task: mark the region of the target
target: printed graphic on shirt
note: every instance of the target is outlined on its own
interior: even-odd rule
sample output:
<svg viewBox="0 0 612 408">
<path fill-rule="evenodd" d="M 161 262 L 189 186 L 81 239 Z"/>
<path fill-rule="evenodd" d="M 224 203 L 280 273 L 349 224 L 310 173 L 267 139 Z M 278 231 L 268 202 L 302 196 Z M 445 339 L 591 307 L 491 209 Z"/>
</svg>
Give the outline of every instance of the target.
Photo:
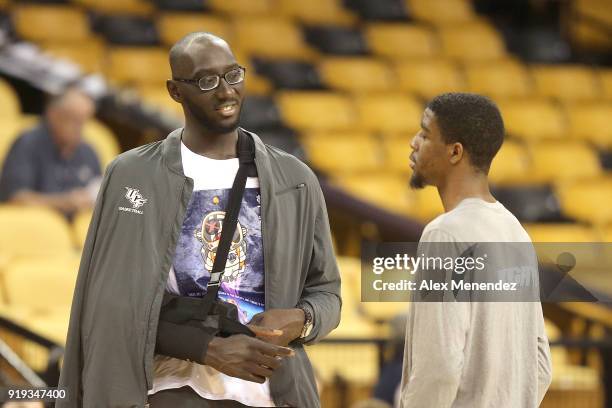
<svg viewBox="0 0 612 408">
<path fill-rule="evenodd" d="M 226 207 L 230 189 L 195 190 L 190 201 L 180 234 L 173 263 L 178 288 L 181 295 L 199 297 L 205 294 L 223 227 Z M 222 278 L 218 298 L 234 304 L 238 307 L 240 321 L 245 324 L 256 314 L 264 310 L 264 279 L 263 248 L 261 232 L 260 205 L 259 188 L 246 188 L 244 194 L 236 228 L 228 255 L 225 272 Z"/>
</svg>

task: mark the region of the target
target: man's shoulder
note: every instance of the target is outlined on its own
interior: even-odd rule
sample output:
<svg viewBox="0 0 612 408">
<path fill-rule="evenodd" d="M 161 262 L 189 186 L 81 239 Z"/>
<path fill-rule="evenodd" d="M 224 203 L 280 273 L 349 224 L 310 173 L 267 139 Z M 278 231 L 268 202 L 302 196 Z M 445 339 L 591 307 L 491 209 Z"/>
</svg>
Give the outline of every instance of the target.
<svg viewBox="0 0 612 408">
<path fill-rule="evenodd" d="M 48 147 L 46 143 L 40 143 L 43 141 L 47 140 L 50 136 L 47 129 L 40 123 L 35 126 L 27 129 L 21 132 L 16 138 L 14 142 L 14 145 L 24 148 L 38 150 Z"/>
<path fill-rule="evenodd" d="M 300 176 L 306 179 L 307 181 L 318 180 L 313 170 L 305 163 L 295 156 L 269 144 L 265 144 L 270 161 L 286 174 L 291 174 L 296 176 Z"/>
<path fill-rule="evenodd" d="M 161 140 L 140 146 L 119 154 L 112 162 L 113 167 L 126 168 L 130 168 L 141 167 L 153 164 L 158 164 L 162 159 L 161 147 L 164 140 Z"/>
</svg>

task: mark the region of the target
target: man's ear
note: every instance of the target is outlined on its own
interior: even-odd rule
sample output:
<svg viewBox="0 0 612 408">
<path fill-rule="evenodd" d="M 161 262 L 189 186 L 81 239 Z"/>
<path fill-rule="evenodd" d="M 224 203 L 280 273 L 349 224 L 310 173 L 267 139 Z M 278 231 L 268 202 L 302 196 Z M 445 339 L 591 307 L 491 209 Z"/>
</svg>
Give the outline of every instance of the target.
<svg viewBox="0 0 612 408">
<path fill-rule="evenodd" d="M 454 143 L 452 143 L 449 147 L 449 159 L 452 165 L 459 163 L 463 156 L 464 152 L 464 150 L 462 144 L 458 142 Z"/>
<path fill-rule="evenodd" d="M 182 103 L 182 97 L 179 89 L 175 81 L 171 80 L 167 80 L 166 84 L 168 92 L 172 99 L 178 103 Z"/>
</svg>

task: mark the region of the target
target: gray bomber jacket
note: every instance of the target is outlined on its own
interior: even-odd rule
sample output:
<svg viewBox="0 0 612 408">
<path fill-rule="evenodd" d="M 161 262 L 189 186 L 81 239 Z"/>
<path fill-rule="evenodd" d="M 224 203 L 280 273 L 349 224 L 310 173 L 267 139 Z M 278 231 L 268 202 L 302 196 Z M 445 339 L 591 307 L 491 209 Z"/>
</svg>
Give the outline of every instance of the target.
<svg viewBox="0 0 612 408">
<path fill-rule="evenodd" d="M 168 274 L 186 209 L 193 190 L 193 181 L 183 174 L 180 150 L 181 128 L 174 131 L 164 140 L 137 148 L 120 155 L 109 165 L 102 184 L 85 244 L 75 289 L 60 385 L 67 388 L 68 400 L 58 400 L 56 407 L 144 407 L 147 403 L 147 392 L 153 384 L 153 360 L 160 307 Z M 292 308 L 302 299 L 314 310 L 314 328 L 305 343 L 312 343 L 324 337 L 339 324 L 341 304 L 339 274 L 333 251 L 325 202 L 317 178 L 309 168 L 293 156 L 266 145 L 255 134 L 249 133 L 254 137 L 256 148 L 255 160 L 260 184 L 262 207 L 261 211 L 265 272 L 265 309 Z M 294 345 L 296 356 L 285 360 L 270 379 L 271 393 L 276 405 L 309 408 L 320 407 L 311 365 L 302 346 Z"/>
</svg>

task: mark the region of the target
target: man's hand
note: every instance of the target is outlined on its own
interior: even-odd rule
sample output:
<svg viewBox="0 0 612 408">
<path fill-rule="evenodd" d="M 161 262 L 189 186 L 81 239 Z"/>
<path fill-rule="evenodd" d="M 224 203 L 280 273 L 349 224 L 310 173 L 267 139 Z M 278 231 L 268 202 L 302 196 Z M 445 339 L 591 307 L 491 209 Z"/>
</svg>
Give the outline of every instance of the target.
<svg viewBox="0 0 612 408">
<path fill-rule="evenodd" d="M 204 357 L 204 363 L 227 375 L 258 383 L 265 382 L 266 377 L 270 377 L 276 369 L 280 366 L 282 359 L 294 355 L 294 351 L 290 348 L 277 346 L 246 335 L 234 335 L 226 338 L 216 337 L 209 343 L 206 355 Z M 273 336 L 273 332 L 268 331 L 268 335 Z"/>
<path fill-rule="evenodd" d="M 292 341 L 299 337 L 304 326 L 305 320 L 304 310 L 297 309 L 273 309 L 255 315 L 252 319 L 248 326 L 256 335 L 259 338 L 275 345 L 286 346 Z M 282 335 L 270 335 L 270 330 L 282 330 Z"/>
</svg>

